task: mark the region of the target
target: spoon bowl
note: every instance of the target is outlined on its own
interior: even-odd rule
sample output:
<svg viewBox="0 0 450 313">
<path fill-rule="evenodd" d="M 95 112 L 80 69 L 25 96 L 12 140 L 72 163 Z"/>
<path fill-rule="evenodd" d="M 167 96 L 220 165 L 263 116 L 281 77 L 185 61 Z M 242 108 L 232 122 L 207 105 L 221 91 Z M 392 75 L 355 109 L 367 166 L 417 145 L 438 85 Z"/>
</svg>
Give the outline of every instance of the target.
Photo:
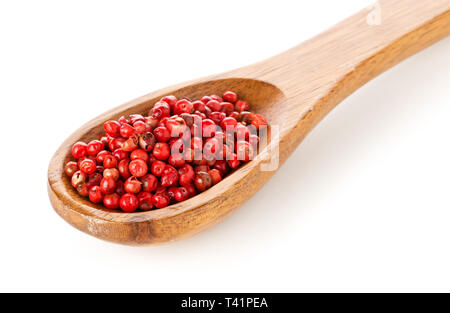
<svg viewBox="0 0 450 313">
<path fill-rule="evenodd" d="M 408 57 L 450 34 L 450 0 L 417 1 L 413 0 L 380 0 L 377 7 L 361 11 L 322 34 L 290 50 L 264 61 L 239 69 L 162 89 L 136 99 L 103 114 L 84 125 L 64 141 L 51 160 L 48 172 L 48 189 L 50 200 L 56 212 L 69 223 L 80 230 L 101 239 L 124 244 L 137 245 L 161 243 L 183 238 L 207 229 L 224 219 L 249 198 L 269 179 L 320 120 L 339 103 L 357 89 L 376 76 Z M 103 125 L 105 121 L 136 113 L 147 114 L 153 105 L 163 96 L 172 94 L 180 98 L 185 97 L 197 99 L 206 94 L 220 94 L 227 90 L 233 90 L 244 100 L 248 101 L 252 110 L 265 116 L 270 124 L 266 143 L 262 145 L 256 158 L 243 166 L 211 188 L 190 199 L 162 209 L 144 212 L 126 213 L 97 205 L 78 195 L 64 173 L 64 164 L 71 159 L 71 146 L 78 141 L 89 141 L 103 136 Z M 372 25 L 367 18 L 375 12 L 383 17 L 379 25 Z"/>
<path fill-rule="evenodd" d="M 89 122 L 68 138 L 52 159 L 49 171 L 49 191 L 50 199 L 57 213 L 75 227 L 102 239 L 129 244 L 148 244 L 168 241 L 192 234 L 213 225 L 228 215 L 243 202 L 249 198 L 265 182 L 260 179 L 255 179 L 258 167 L 266 153 L 261 152 L 256 159 L 241 167 L 231 175 L 225 178 L 218 184 L 197 196 L 182 202 L 161 209 L 143 212 L 124 213 L 119 210 L 106 209 L 103 205 L 93 203 L 78 194 L 71 184 L 70 180 L 64 173 L 64 165 L 73 158 L 71 154 L 71 148 L 74 142 L 81 141 L 88 142 L 104 135 L 103 122 L 136 113 L 141 114 L 148 114 L 153 105 L 162 97 L 169 94 L 173 94 L 179 98 L 186 97 L 196 100 L 205 94 L 222 93 L 228 90 L 233 90 L 239 94 L 241 98 L 252 104 L 252 109 L 261 112 L 267 116 L 269 123 L 281 123 L 280 117 L 276 115 L 267 115 L 272 112 L 274 106 L 281 106 L 285 98 L 281 91 L 274 86 L 259 80 L 238 78 L 231 78 L 204 81 L 162 90 L 137 99 L 102 115 Z M 246 190 L 241 192 L 236 190 Z"/>
</svg>

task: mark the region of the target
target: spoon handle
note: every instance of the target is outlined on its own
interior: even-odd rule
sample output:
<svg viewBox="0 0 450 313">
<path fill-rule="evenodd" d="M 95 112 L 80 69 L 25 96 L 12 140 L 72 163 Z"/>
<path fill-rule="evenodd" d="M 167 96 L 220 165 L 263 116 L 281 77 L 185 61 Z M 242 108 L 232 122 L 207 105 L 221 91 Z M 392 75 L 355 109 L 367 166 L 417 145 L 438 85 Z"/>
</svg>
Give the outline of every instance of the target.
<svg viewBox="0 0 450 313">
<path fill-rule="evenodd" d="M 339 91 L 339 98 L 343 99 L 368 81 L 403 60 L 450 34 L 450 0 L 380 0 L 370 7 L 365 9 L 343 21 L 324 33 L 277 56 L 247 68 L 250 77 L 263 80 L 280 87 L 289 98 L 298 97 L 302 102 L 309 99 L 312 104 L 332 90 L 337 88 L 345 81 L 345 88 Z"/>
</svg>

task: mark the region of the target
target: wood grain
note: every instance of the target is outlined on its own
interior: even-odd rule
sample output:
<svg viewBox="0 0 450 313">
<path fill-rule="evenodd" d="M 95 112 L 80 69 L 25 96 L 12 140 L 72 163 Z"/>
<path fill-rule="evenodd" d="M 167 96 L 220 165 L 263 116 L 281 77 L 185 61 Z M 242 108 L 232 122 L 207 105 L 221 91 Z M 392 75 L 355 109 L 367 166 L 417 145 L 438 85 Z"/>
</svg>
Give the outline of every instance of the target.
<svg viewBox="0 0 450 313">
<path fill-rule="evenodd" d="M 115 108 L 88 122 L 68 138 L 57 151 L 51 161 L 48 172 L 48 189 L 51 202 L 56 212 L 69 223 L 82 231 L 102 239 L 124 244 L 136 245 L 160 243 L 187 237 L 213 226 L 225 218 L 250 197 L 273 175 L 275 171 L 263 171 L 260 166 L 278 150 L 280 166 L 284 162 L 314 126 L 341 101 L 367 82 L 408 57 L 450 34 L 450 0 L 387 0 L 379 1 L 380 25 L 369 25 L 366 17 L 375 11 L 365 9 L 318 36 L 294 48 L 272 58 L 247 67 L 181 84 L 159 90 Z M 252 109 L 266 115 L 273 131 L 279 128 L 280 142 L 270 141 L 259 154 L 256 160 L 250 162 L 212 188 L 189 200 L 163 209 L 128 214 L 112 210 L 93 204 L 78 195 L 63 172 L 64 165 L 70 158 L 70 149 L 73 143 L 79 140 L 87 141 L 99 137 L 103 131 L 102 125 L 107 120 L 133 113 L 147 113 L 151 107 L 160 97 L 170 94 L 198 98 L 205 94 L 220 93 L 230 89 L 236 91 L 243 98 L 252 104 Z"/>
</svg>

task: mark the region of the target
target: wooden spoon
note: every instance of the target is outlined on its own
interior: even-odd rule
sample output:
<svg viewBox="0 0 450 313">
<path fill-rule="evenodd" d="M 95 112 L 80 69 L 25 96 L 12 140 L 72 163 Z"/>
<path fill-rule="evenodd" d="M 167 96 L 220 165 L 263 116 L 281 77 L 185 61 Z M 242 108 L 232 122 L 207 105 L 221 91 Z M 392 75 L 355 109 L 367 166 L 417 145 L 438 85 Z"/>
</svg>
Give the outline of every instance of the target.
<svg viewBox="0 0 450 313">
<path fill-rule="evenodd" d="M 266 170 L 271 166 L 281 165 L 301 142 L 309 131 L 333 108 L 362 85 L 399 62 L 450 34 L 450 0 L 383 0 L 356 14 L 316 37 L 290 50 L 262 62 L 236 70 L 169 87 L 146 95 L 107 112 L 85 124 L 65 141 L 52 158 L 48 172 L 48 189 L 51 202 L 57 213 L 74 227 L 99 238 L 115 242 L 134 245 L 160 243 L 189 236 L 214 225 L 225 218 L 250 197 L 273 175 L 276 169 Z M 164 95 L 173 94 L 178 97 L 198 98 L 205 94 L 220 94 L 227 90 L 233 90 L 252 105 L 252 110 L 263 114 L 267 117 L 273 134 L 278 134 L 279 141 L 273 137 L 256 158 L 210 189 L 191 199 L 162 209 L 147 212 L 125 213 L 106 209 L 100 205 L 95 205 L 78 195 L 63 172 L 64 164 L 70 159 L 71 146 L 78 140 L 88 141 L 101 136 L 104 121 L 135 113 L 147 113 L 153 104 Z"/>
</svg>

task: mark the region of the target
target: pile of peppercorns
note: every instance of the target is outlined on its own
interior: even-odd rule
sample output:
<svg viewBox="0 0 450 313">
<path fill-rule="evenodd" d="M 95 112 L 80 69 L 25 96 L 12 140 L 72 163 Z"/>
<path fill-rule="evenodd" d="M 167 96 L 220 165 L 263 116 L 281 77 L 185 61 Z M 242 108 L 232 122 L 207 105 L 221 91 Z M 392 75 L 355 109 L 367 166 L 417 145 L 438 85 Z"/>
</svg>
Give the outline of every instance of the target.
<svg viewBox="0 0 450 313">
<path fill-rule="evenodd" d="M 65 172 L 71 179 L 71 183 L 81 196 L 88 197 L 92 203 L 102 203 L 108 209 L 121 209 L 126 212 L 133 212 L 138 209 L 146 211 L 186 200 L 218 183 L 241 164 L 254 158 L 257 152 L 260 131 L 267 126 L 267 121 L 262 115 L 250 112 L 246 101 L 239 100 L 235 92 L 227 91 L 220 97 L 216 95 L 206 96 L 196 101 L 185 98 L 178 100 L 174 95 L 166 96 L 154 105 L 147 117 L 137 114 L 105 122 L 104 127 L 106 134 L 99 140 L 93 140 L 87 144 L 83 142 L 76 142 L 72 148 L 72 155 L 77 161 L 70 161 L 65 166 Z"/>
</svg>

